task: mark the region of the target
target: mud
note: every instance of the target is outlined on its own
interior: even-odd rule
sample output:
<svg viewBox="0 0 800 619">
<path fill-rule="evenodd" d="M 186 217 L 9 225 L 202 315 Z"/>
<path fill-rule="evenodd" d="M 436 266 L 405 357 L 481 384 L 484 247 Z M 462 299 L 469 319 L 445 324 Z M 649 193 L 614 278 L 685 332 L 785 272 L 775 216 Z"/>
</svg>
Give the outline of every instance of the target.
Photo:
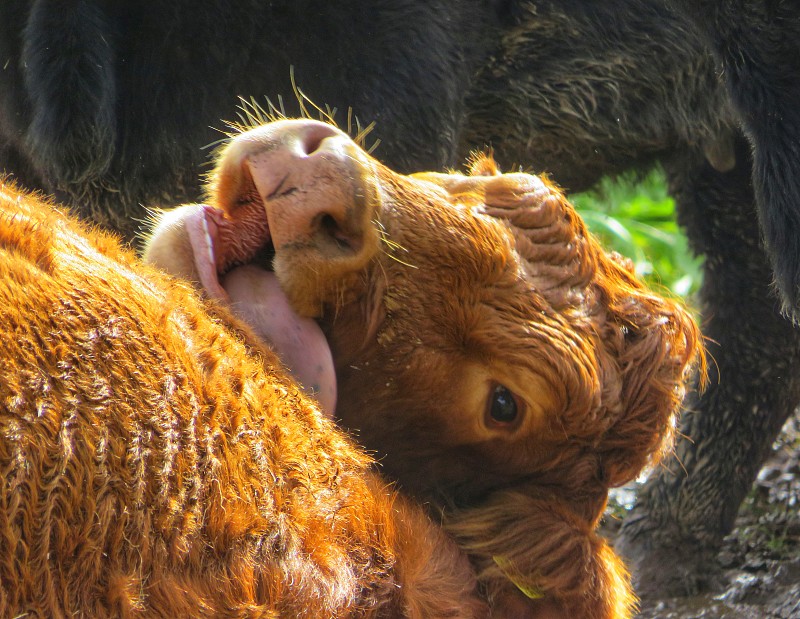
<svg viewBox="0 0 800 619">
<path fill-rule="evenodd" d="M 800 619 L 800 412 L 796 412 L 787 422 L 774 446 L 772 455 L 760 473 L 754 486 L 740 510 L 734 531 L 727 537 L 717 558 L 720 570 L 712 579 L 716 583 L 710 591 L 690 597 L 644 600 L 638 619 Z M 609 537 L 613 539 L 627 511 L 632 506 L 640 481 L 614 491 L 603 527 Z"/>
</svg>

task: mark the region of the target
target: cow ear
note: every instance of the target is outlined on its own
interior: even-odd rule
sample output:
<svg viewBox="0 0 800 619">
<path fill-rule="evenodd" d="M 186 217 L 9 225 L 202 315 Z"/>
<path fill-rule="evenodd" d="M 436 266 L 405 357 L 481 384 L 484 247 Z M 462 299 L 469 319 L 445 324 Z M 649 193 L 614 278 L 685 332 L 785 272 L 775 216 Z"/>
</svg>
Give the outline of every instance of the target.
<svg viewBox="0 0 800 619">
<path fill-rule="evenodd" d="M 494 160 L 492 152 L 472 152 L 467 164 L 469 176 L 474 177 L 499 176 L 502 173 Z"/>
<path fill-rule="evenodd" d="M 604 311 L 604 319 L 597 325 L 599 340 L 598 354 L 603 382 L 602 407 L 613 422 L 597 441 L 604 482 L 609 486 L 619 486 L 636 477 L 646 465 L 658 459 L 671 444 L 677 415 L 689 380 L 698 372 L 702 383 L 705 376 L 705 360 L 702 349 L 699 329 L 693 317 L 680 302 L 652 292 L 634 276 L 632 264 L 617 254 L 606 254 L 598 248 L 597 270 L 591 286 Z"/>
<path fill-rule="evenodd" d="M 410 175 L 414 179 L 427 181 L 442 188 L 454 199 L 469 196 L 468 202 L 482 201 L 486 184 L 503 175 L 493 158 L 491 152 L 485 152 L 473 151 L 466 163 L 467 175 L 453 171 L 449 173 L 427 172 L 420 172 Z"/>
</svg>

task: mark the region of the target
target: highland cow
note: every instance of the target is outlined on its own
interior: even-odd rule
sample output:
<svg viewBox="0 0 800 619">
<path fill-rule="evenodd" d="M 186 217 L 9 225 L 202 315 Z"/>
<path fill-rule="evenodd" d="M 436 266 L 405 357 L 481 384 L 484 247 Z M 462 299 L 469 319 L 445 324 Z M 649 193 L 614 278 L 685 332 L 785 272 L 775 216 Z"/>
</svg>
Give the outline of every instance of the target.
<svg viewBox="0 0 800 619">
<path fill-rule="evenodd" d="M 499 173 L 490 158 L 474 158 L 471 175 L 426 173 L 402 177 L 379 164 L 336 128 L 318 122 L 286 120 L 243 131 L 224 147 L 212 177 L 208 205 L 188 205 L 162 215 L 145 250 L 145 259 L 199 285 L 211 297 L 226 303 L 284 355 L 307 388 L 323 395 L 328 409 L 370 449 L 383 454 L 381 466 L 409 494 L 430 506 L 474 563 L 481 588 L 495 616 L 538 616 L 543 603 L 560 617 L 617 618 L 629 616 L 631 601 L 625 569 L 596 531 L 610 488 L 631 480 L 661 452 L 679 406 L 685 378 L 698 351 L 697 333 L 689 315 L 677 304 L 654 295 L 633 276 L 629 261 L 603 251 L 558 190 L 534 175 Z"/>
<path fill-rule="evenodd" d="M 5 0 L 0 9 L 0 164 L 27 185 L 52 191 L 83 215 L 133 237 L 148 206 L 200 199 L 199 173 L 207 161 L 204 147 L 220 138 L 221 119 L 235 118 L 238 94 L 264 103 L 265 95 L 288 114 L 299 113 L 288 77 L 293 69 L 298 84 L 313 99 L 337 109 L 340 122 L 349 109 L 366 124 L 376 120 L 377 157 L 402 171 L 453 166 L 473 148 L 489 144 L 503 166 L 523 165 L 547 172 L 570 192 L 588 188 L 602 175 L 663 164 L 694 251 L 706 256 L 702 300 L 704 327 L 716 365 L 709 387 L 684 416 L 676 453 L 651 478 L 623 532 L 622 547 L 635 561 L 642 592 L 673 593 L 695 590 L 713 571 L 715 552 L 784 420 L 800 402 L 800 334 L 781 313 L 782 304 L 772 289 L 774 263 L 787 308 L 795 306 L 797 270 L 797 131 L 797 12 L 788 2 L 637 0 L 603 3 L 580 0 L 514 0 L 346 3 L 204 2 L 104 2 L 58 3 L 53 0 Z M 740 125 L 755 146 L 755 166 Z M 772 263 L 761 243 L 762 224 Z"/>
<path fill-rule="evenodd" d="M 411 502 L 397 495 L 371 468 L 371 461 L 304 397 L 271 351 L 221 307 L 202 302 L 189 288 L 142 264 L 112 236 L 83 226 L 36 198 L 4 183 L 0 190 L 0 616 L 183 617 L 484 617 L 487 609 L 476 595 L 474 574 L 454 543 Z"/>
<path fill-rule="evenodd" d="M 447 526 L 479 571 L 478 587 L 494 616 L 626 618 L 632 601 L 624 569 L 595 529 L 610 486 L 635 476 L 666 439 L 697 344 L 696 327 L 683 309 L 650 293 L 631 275 L 627 261 L 602 251 L 558 191 L 534 176 L 498 174 L 491 160 L 475 160 L 473 176 L 428 174 L 404 178 L 379 165 L 336 129 L 319 123 L 283 122 L 243 134 L 227 148 L 214 179 L 213 206 L 185 206 L 169 216 L 149 245 L 151 259 L 166 242 L 179 269 L 186 267 L 219 299 L 202 301 L 185 286 L 139 263 L 109 235 L 87 229 L 33 197 L 3 184 L 0 224 L 2 359 L 0 514 L 4 547 L 0 569 L 1 613 L 259 616 L 479 616 L 488 608 L 474 597 L 475 576 L 449 539 L 407 500 L 388 491 L 367 460 L 303 395 L 261 338 L 276 339 L 256 314 L 248 328 L 228 311 L 286 296 L 292 324 L 313 332 L 303 317 L 313 315 L 329 342 L 340 388 L 336 414 L 359 425 L 367 442 L 385 443 L 387 430 L 399 446 L 387 468 L 410 465 L 405 453 L 425 445 L 431 457 L 407 470 L 408 490 L 440 507 Z M 261 284 L 278 279 L 268 298 L 260 297 Z"/>
</svg>

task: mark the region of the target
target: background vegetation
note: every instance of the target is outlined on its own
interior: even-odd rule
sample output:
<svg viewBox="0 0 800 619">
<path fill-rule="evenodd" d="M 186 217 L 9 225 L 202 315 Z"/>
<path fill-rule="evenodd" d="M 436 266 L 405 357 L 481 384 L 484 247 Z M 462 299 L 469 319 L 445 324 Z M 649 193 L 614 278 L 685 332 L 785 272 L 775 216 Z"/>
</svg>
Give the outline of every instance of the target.
<svg viewBox="0 0 800 619">
<path fill-rule="evenodd" d="M 637 272 L 657 287 L 664 286 L 677 295 L 686 297 L 697 291 L 701 276 L 701 260 L 695 257 L 689 249 L 686 238 L 676 222 L 674 211 L 674 200 L 668 195 L 663 170 L 655 169 L 645 177 L 625 176 L 615 179 L 604 178 L 598 188 L 590 192 L 571 195 L 570 199 L 577 208 L 591 230 L 609 247 L 632 259 L 635 263 Z"/>
</svg>

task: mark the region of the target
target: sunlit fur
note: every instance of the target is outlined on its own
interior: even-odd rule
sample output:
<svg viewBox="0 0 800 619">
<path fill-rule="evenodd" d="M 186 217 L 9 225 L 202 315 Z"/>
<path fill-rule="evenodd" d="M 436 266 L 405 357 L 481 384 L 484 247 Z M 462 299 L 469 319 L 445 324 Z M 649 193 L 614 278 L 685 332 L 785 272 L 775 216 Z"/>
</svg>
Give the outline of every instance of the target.
<svg viewBox="0 0 800 619">
<path fill-rule="evenodd" d="M 0 183 L 0 616 L 91 617 L 483 617 L 484 605 L 473 596 L 474 575 L 454 544 L 412 503 L 396 495 L 370 468 L 371 461 L 323 417 L 286 374 L 273 354 L 222 308 L 202 301 L 190 288 L 141 263 L 112 236 L 87 228 L 37 198 Z"/>
<path fill-rule="evenodd" d="M 624 566 L 596 531 L 610 488 L 631 480 L 658 457 L 669 441 L 687 377 L 701 352 L 696 324 L 681 304 L 652 293 L 633 275 L 630 261 L 602 249 L 558 189 L 544 179 L 526 174 L 500 174 L 491 158 L 474 156 L 470 175 L 427 173 L 403 177 L 351 148 L 342 160 L 326 157 L 324 179 L 291 194 L 294 201 L 325 199 L 326 182 L 338 196 L 342 186 L 356 187 L 372 212 L 354 209 L 359 222 L 372 221 L 380 236 L 380 244 L 364 243 L 357 278 L 346 265 L 339 274 L 333 263 L 322 264 L 314 246 L 276 251 L 275 272 L 298 310 L 313 309 L 328 337 L 336 366 L 339 398 L 336 416 L 365 446 L 379 454 L 381 466 L 402 488 L 428 505 L 472 559 L 484 594 L 498 617 L 571 617 L 606 619 L 630 617 L 634 603 Z M 281 140 L 256 134 L 244 137 L 221 156 L 212 204 L 226 211 L 232 229 L 243 226 L 237 255 L 258 250 L 253 219 L 265 218 L 260 202 L 250 202 L 250 186 L 240 173 L 247 154 L 278 148 Z M 506 426 L 487 420 L 487 403 L 497 383 L 513 391 L 520 403 L 520 418 Z M 313 277 L 324 269 L 324 285 L 300 280 Z"/>
<path fill-rule="evenodd" d="M 392 209 L 381 217 L 382 225 L 411 267 L 381 256 L 376 295 L 383 319 L 374 340 L 361 344 L 361 335 L 336 326 L 352 320 L 344 308 L 330 326 L 341 394 L 338 413 L 347 426 L 357 429 L 359 440 L 382 455 L 382 465 L 404 488 L 442 511 L 445 525 L 471 556 L 485 592 L 500 615 L 519 616 L 523 607 L 534 617 L 538 603 L 523 598 L 522 588 L 558 602 L 564 616 L 598 618 L 630 616 L 633 600 L 623 565 L 595 530 L 606 503 L 608 489 L 633 479 L 668 446 L 690 365 L 700 350 L 696 325 L 681 305 L 652 293 L 633 274 L 630 262 L 601 248 L 560 192 L 546 181 L 526 174 L 499 175 L 490 160 L 477 158 L 471 167 L 479 176 L 424 174 L 412 179 L 384 181 L 397 192 Z M 493 428 L 485 420 L 486 401 L 495 382 L 511 388 L 526 403 L 526 417 L 512 428 Z"/>
</svg>

